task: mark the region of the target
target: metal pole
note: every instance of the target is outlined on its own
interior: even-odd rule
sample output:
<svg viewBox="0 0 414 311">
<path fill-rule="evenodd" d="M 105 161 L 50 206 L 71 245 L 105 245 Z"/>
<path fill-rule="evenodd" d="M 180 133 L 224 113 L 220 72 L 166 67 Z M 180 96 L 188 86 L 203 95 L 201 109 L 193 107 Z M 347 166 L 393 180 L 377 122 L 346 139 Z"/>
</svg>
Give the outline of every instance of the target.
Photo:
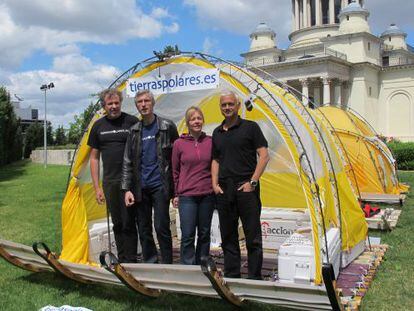
<svg viewBox="0 0 414 311">
<path fill-rule="evenodd" d="M 44 101 L 45 107 L 44 105 L 45 110 L 44 119 L 44 168 L 48 167 L 47 166 L 47 120 L 46 115 L 47 117 L 47 112 L 46 107 L 47 109 L 46 102 L 46 94 L 47 88 L 45 88 L 44 91 Z"/>
</svg>

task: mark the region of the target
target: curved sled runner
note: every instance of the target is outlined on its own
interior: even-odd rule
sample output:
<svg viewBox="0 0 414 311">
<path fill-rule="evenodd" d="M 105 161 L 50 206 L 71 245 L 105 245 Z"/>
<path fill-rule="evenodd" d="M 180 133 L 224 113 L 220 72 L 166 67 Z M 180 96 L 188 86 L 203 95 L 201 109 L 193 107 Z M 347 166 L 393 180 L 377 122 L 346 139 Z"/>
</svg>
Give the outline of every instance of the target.
<svg viewBox="0 0 414 311">
<path fill-rule="evenodd" d="M 33 248 L 25 245 L 9 241 L 4 240 L 0 240 L 0 256 L 10 263 L 20 268 L 33 272 L 49 272 L 53 270 L 48 263 L 43 258 L 43 256 L 39 257 L 37 253 L 34 252 Z M 40 251 L 41 255 L 46 255 L 46 251 Z"/>
</svg>

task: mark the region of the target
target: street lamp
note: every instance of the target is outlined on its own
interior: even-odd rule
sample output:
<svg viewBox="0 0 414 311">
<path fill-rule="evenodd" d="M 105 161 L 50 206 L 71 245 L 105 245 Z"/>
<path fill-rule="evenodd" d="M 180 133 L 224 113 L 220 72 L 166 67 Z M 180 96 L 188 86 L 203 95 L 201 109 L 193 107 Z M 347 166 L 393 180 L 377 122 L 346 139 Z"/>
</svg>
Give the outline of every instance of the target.
<svg viewBox="0 0 414 311">
<path fill-rule="evenodd" d="M 44 91 L 44 106 L 45 110 L 44 119 L 44 168 L 48 167 L 47 166 L 47 116 L 47 98 L 46 94 L 48 89 L 54 88 L 54 83 L 52 82 L 48 83 L 50 84 L 45 84 L 41 85 L 40 90 Z"/>
</svg>

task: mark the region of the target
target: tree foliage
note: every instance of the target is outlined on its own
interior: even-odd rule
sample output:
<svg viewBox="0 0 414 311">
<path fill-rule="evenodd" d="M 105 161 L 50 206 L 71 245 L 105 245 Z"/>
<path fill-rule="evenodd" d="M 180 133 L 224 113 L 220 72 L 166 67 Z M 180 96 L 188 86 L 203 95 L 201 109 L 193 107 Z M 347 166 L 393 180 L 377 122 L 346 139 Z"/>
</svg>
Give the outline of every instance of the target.
<svg viewBox="0 0 414 311">
<path fill-rule="evenodd" d="M 0 165 L 4 165 L 20 159 L 22 154 L 22 133 L 20 124 L 19 120 L 14 113 L 13 106 L 10 99 L 10 95 L 5 87 L 0 87 Z"/>
<path fill-rule="evenodd" d="M 91 102 L 84 112 L 79 115 L 75 115 L 74 120 L 74 122 L 70 123 L 70 126 L 68 134 L 68 142 L 72 144 L 78 144 L 78 143 L 82 137 L 83 134 L 87 128 L 88 125 L 95 114 L 101 107 L 99 103 L 95 103 Z"/>
<path fill-rule="evenodd" d="M 57 145 L 65 145 L 67 142 L 67 140 L 64 128 L 62 127 L 64 126 L 60 126 L 55 130 L 54 135 L 54 144 Z"/>
<path fill-rule="evenodd" d="M 25 144 L 24 156 L 25 158 L 29 158 L 32 151 L 33 150 L 37 148 L 35 147 L 39 147 L 44 145 L 44 130 L 43 123 L 39 122 L 35 122 L 35 123 L 30 124 L 26 131 Z"/>
</svg>

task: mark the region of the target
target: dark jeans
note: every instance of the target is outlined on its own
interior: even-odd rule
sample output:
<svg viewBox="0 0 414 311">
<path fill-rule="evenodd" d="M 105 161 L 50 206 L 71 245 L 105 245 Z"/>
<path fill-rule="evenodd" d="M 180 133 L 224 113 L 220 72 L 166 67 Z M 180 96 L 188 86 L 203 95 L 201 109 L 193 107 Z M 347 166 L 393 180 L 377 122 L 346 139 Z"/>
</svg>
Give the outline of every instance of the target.
<svg viewBox="0 0 414 311">
<path fill-rule="evenodd" d="M 103 189 L 107 205 L 109 209 L 113 225 L 113 229 L 118 255 L 119 262 L 136 262 L 137 256 L 137 241 L 138 241 L 136 224 L 135 219 L 135 213 L 125 206 L 124 199 L 124 195 L 120 187 L 120 182 L 105 182 L 103 185 Z"/>
<path fill-rule="evenodd" d="M 232 195 L 228 195 L 228 189 L 223 189 L 225 194 L 220 194 L 216 196 L 217 200 L 217 207 L 219 215 L 221 237 L 223 241 L 221 245 L 224 253 L 224 277 L 241 278 L 240 270 L 241 266 L 240 249 L 238 238 L 238 220 L 240 216 L 246 239 L 246 244 L 248 255 L 248 278 L 255 279 L 261 279 L 261 273 L 263 258 L 262 239 L 260 218 L 261 210 L 261 204 L 259 194 L 259 190 L 257 187 L 256 191 L 250 192 L 234 191 Z"/>
<path fill-rule="evenodd" d="M 210 247 L 210 234 L 211 224 L 215 203 L 214 195 L 210 194 L 211 195 L 193 196 L 179 196 L 179 205 L 180 225 L 182 234 L 181 241 L 181 249 L 180 260 L 181 264 L 194 265 L 194 264 L 199 265 L 201 257 L 209 255 Z M 197 230 L 197 247 L 194 246 L 196 228 Z"/>
<path fill-rule="evenodd" d="M 154 210 L 154 225 L 160 247 L 161 259 L 161 263 L 170 264 L 172 263 L 172 240 L 170 228 L 169 201 L 170 201 L 162 186 L 154 188 L 142 190 L 142 201 L 137 203 L 135 207 L 137 212 L 139 235 L 142 248 L 143 260 L 147 263 L 158 263 L 158 258 L 157 251 L 153 236 L 152 225 L 152 210 Z"/>
</svg>

